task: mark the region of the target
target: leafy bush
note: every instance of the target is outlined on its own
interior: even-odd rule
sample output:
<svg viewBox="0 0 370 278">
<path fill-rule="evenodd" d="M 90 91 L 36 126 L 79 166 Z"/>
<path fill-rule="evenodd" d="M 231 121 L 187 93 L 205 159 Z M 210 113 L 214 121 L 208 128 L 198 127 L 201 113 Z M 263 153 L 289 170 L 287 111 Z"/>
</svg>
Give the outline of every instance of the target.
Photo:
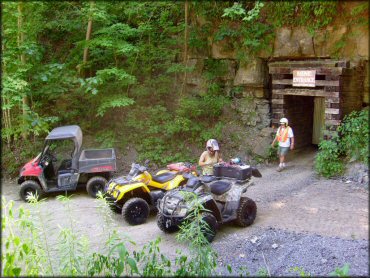
<svg viewBox="0 0 370 278">
<path fill-rule="evenodd" d="M 336 138 L 328 141 L 321 141 L 319 144 L 319 152 L 316 157 L 315 162 L 315 168 L 317 172 L 321 175 L 325 177 L 330 177 L 341 174 L 344 169 L 344 164 L 339 156 L 341 155 L 340 144 L 336 141 L 338 141 L 337 136 Z"/>
<path fill-rule="evenodd" d="M 344 117 L 342 124 L 339 126 L 338 131 L 341 135 L 341 141 L 340 143 L 347 156 L 352 160 L 357 160 L 362 162 L 367 163 L 369 151 L 369 122 L 368 124 L 369 116 L 369 110 L 368 108 L 361 111 L 354 111 L 349 115 Z"/>
<path fill-rule="evenodd" d="M 369 112 L 367 108 L 360 111 L 354 111 L 347 116 L 345 116 L 342 123 L 337 129 L 339 136 L 334 137 L 328 141 L 321 141 L 319 145 L 319 151 L 315 161 L 315 168 L 318 173 L 319 174 L 325 177 L 330 177 L 342 174 L 345 168 L 345 159 L 353 161 L 357 160 L 367 164 L 369 152 L 368 148 L 369 140 L 369 129 L 368 122 Z"/>
</svg>

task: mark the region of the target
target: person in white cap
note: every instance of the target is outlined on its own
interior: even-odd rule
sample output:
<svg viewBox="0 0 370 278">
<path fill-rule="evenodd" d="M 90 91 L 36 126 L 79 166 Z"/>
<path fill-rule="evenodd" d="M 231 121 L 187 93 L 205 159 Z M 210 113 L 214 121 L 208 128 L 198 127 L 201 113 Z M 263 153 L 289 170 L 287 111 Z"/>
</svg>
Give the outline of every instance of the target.
<svg viewBox="0 0 370 278">
<path fill-rule="evenodd" d="M 222 159 L 219 151 L 220 151 L 218 143 L 215 139 L 209 139 L 206 144 L 206 148 L 207 150 L 202 153 L 199 160 L 199 166 L 201 166 L 203 175 L 213 175 L 213 165 L 219 162 L 222 162 Z"/>
<path fill-rule="evenodd" d="M 278 168 L 277 171 L 281 171 L 286 167 L 285 162 L 285 157 L 287 154 L 289 150 L 293 150 L 294 148 L 294 136 L 292 128 L 288 126 L 288 119 L 286 118 L 281 118 L 280 121 L 280 126 L 277 131 L 276 135 L 271 145 L 271 146 L 275 146 L 274 145 L 277 140 L 279 142 L 278 151 L 279 159 L 280 163 Z"/>
</svg>

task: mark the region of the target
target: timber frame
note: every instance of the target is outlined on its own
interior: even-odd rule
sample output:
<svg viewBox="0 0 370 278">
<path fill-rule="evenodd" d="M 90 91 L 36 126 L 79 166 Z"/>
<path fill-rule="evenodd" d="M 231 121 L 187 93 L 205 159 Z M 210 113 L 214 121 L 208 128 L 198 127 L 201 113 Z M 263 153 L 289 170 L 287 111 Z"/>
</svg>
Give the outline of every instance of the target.
<svg viewBox="0 0 370 278">
<path fill-rule="evenodd" d="M 323 132 L 323 139 L 327 140 L 333 137 L 336 133 L 337 128 L 345 116 L 354 110 L 360 110 L 362 107 L 364 84 L 364 72 L 361 67 L 350 68 L 350 61 L 323 59 L 319 60 L 293 61 L 281 61 L 269 63 L 269 73 L 271 76 L 272 88 L 271 103 L 272 125 L 277 126 L 280 118 L 284 117 L 287 112 L 287 96 L 300 96 L 321 97 L 325 97 L 325 126 Z M 293 87 L 293 70 L 316 70 L 315 81 L 315 87 Z"/>
</svg>

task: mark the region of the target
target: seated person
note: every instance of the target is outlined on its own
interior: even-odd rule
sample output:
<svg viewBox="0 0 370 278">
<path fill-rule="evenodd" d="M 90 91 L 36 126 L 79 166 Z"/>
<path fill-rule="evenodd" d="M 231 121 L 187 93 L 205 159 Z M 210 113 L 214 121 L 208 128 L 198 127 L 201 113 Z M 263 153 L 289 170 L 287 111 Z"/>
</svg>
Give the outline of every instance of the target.
<svg viewBox="0 0 370 278">
<path fill-rule="evenodd" d="M 209 139 L 206 144 L 206 151 L 203 152 L 200 157 L 198 165 L 202 167 L 202 174 L 205 175 L 213 175 L 213 166 L 217 163 L 222 162 L 222 160 L 221 156 L 219 152 L 219 147 L 218 142 L 214 139 Z"/>
</svg>

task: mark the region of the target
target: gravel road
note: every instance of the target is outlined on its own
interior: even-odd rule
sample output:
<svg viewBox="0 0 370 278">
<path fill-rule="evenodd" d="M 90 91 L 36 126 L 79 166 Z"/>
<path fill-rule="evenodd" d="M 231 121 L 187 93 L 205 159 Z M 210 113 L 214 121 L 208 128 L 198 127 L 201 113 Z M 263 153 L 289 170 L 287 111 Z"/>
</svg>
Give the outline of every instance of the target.
<svg viewBox="0 0 370 278">
<path fill-rule="evenodd" d="M 264 272 L 273 276 L 298 276 L 299 272 L 294 272 L 292 268 L 299 267 L 307 274 L 325 276 L 338 267 L 342 267 L 347 262 L 350 266 L 349 275 L 354 276 L 369 276 L 368 230 L 369 210 L 368 203 L 369 197 L 367 188 L 360 184 L 344 182 L 340 180 L 328 180 L 317 177 L 312 169 L 315 152 L 311 150 L 293 152 L 289 160 L 287 169 L 281 172 L 276 172 L 276 164 L 259 168 L 263 177 L 255 180 L 256 185 L 248 189 L 249 196 L 256 201 L 258 209 L 257 217 L 253 225 L 247 228 L 236 227 L 231 224 L 221 227 L 212 245 L 218 254 L 219 268 L 224 275 L 228 274 L 225 267 L 229 263 L 236 272 L 228 275 L 238 275 L 238 268 L 244 268 L 243 273 L 254 275 Z M 87 196 L 88 195 L 82 190 L 74 193 L 70 207 L 71 215 L 77 222 L 77 230 L 90 238 L 92 250 L 100 251 L 107 230 L 103 216 L 99 211 L 96 201 Z M 136 242 L 136 247 L 132 245 L 129 249 L 139 249 L 144 244 L 161 236 L 161 251 L 170 258 L 175 258 L 177 248 L 187 253 L 187 247 L 177 242 L 173 234 L 169 235 L 162 233 L 157 226 L 154 213 L 146 223 L 138 226 L 130 226 L 122 220 L 120 215 L 113 214 L 109 230 L 116 229 L 121 236 L 127 236 Z M 47 213 L 50 214 L 47 222 L 51 242 L 57 240 L 58 226 L 68 225 L 69 221 L 63 205 L 53 196 L 49 196 L 46 202 Z M 19 188 L 14 181 L 2 180 L 2 193 L 8 200 L 15 200 L 15 207 L 22 205 L 30 208 L 29 204 L 22 202 L 18 195 Z"/>
</svg>

